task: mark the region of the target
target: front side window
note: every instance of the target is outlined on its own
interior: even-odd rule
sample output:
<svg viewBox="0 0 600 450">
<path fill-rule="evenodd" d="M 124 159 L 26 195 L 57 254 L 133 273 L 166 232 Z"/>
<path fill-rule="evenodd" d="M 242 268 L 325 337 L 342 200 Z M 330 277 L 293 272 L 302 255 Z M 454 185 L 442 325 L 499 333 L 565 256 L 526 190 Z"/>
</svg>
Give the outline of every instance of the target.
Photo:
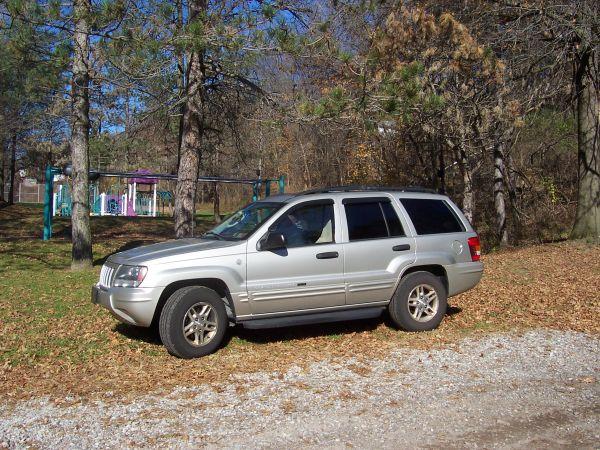
<svg viewBox="0 0 600 450">
<path fill-rule="evenodd" d="M 233 214 L 223 222 L 201 236 L 207 239 L 230 240 L 242 240 L 246 239 L 270 217 L 284 205 L 283 203 L 267 202 L 255 202 L 239 210 Z"/>
<path fill-rule="evenodd" d="M 271 232 L 280 233 L 285 237 L 286 243 L 286 247 L 295 247 L 313 245 L 334 242 L 334 212 L 332 203 L 325 204 L 324 203 L 306 205 L 293 208 L 282 216 L 271 229 Z"/>
<path fill-rule="evenodd" d="M 466 230 L 458 218 L 456 214 L 444 200 L 408 198 L 400 199 L 400 200 L 414 225 L 418 235 L 426 235 L 433 234 L 462 232 Z"/>
<path fill-rule="evenodd" d="M 349 239 L 351 241 L 392 237 L 403 236 L 404 234 L 400 221 L 389 199 L 369 201 L 363 201 L 360 199 L 346 199 L 344 205 L 348 225 Z"/>
</svg>

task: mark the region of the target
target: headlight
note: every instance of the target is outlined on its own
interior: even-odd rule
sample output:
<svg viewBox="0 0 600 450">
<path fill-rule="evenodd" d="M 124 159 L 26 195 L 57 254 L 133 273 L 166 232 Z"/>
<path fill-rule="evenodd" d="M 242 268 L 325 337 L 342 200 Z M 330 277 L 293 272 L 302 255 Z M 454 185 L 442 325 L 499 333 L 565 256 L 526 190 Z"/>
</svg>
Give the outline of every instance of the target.
<svg viewBox="0 0 600 450">
<path fill-rule="evenodd" d="M 141 284 L 145 277 L 147 273 L 147 267 L 141 266 L 134 266 L 122 265 L 118 269 L 113 282 L 113 286 L 118 287 L 137 287 Z"/>
</svg>

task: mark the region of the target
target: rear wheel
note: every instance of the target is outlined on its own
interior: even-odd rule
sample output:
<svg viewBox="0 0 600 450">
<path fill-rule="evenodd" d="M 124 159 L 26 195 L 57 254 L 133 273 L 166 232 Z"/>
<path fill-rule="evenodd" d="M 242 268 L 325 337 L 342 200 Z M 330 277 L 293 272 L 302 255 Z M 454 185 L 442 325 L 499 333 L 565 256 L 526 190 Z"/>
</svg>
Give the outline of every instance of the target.
<svg viewBox="0 0 600 450">
<path fill-rule="evenodd" d="M 446 312 L 447 306 L 447 297 L 446 288 L 439 278 L 429 272 L 422 271 L 411 273 L 402 279 L 388 307 L 391 319 L 396 326 L 407 331 L 427 331 L 435 329 L 441 322 Z"/>
<path fill-rule="evenodd" d="M 159 322 L 159 331 L 162 342 L 170 354 L 187 359 L 203 356 L 214 352 L 222 342 L 228 325 L 228 321 L 225 306 L 222 300 L 216 292 L 208 288 L 199 286 L 192 286 L 179 289 L 169 297 L 162 311 Z"/>
</svg>

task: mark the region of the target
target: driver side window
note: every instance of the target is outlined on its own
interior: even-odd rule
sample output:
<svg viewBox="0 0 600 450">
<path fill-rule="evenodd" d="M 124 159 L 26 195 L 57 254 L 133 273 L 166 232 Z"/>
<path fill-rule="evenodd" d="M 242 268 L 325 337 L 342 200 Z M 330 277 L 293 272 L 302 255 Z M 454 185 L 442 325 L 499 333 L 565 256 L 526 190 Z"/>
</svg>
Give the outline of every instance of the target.
<svg viewBox="0 0 600 450">
<path fill-rule="evenodd" d="M 334 242 L 334 215 L 332 203 L 317 203 L 293 208 L 279 219 L 272 229 L 273 232 L 282 234 L 285 238 L 287 247 L 296 247 L 313 245 Z"/>
</svg>

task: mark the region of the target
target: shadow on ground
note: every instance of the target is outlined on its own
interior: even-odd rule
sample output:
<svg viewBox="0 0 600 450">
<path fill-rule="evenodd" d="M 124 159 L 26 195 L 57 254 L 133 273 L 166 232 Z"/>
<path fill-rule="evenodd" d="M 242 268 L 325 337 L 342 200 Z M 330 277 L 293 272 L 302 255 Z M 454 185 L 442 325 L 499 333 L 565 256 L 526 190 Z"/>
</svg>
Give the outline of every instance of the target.
<svg viewBox="0 0 600 450">
<path fill-rule="evenodd" d="M 247 329 L 240 325 L 236 325 L 231 327 L 225 337 L 222 347 L 226 346 L 234 337 L 255 344 L 265 344 L 284 341 L 297 340 L 328 336 L 332 338 L 340 338 L 344 335 L 373 331 L 383 324 L 391 328 L 395 328 L 391 322 L 388 314 L 384 313 L 379 318 L 356 320 L 341 322 L 333 322 L 318 324 L 291 326 L 279 328 Z M 119 323 L 112 329 L 130 339 L 137 340 L 154 345 L 162 345 L 157 327 L 143 328 Z M 446 315 L 450 316 L 462 313 L 463 309 L 449 305 Z"/>
<path fill-rule="evenodd" d="M 127 338 L 143 342 L 154 345 L 162 345 L 158 332 L 157 328 L 153 327 L 148 328 L 135 326 L 122 323 L 118 323 L 113 327 L 113 331 L 117 332 Z"/>
</svg>

